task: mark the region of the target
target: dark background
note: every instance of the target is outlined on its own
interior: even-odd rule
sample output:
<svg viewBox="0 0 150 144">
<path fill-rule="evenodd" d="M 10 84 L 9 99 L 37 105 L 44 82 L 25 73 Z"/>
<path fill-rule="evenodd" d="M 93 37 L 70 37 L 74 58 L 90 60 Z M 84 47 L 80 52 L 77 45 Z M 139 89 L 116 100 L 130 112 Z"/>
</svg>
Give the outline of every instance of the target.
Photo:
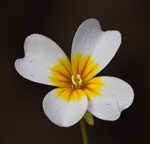
<svg viewBox="0 0 150 144">
<path fill-rule="evenodd" d="M 43 112 L 42 105 L 43 97 L 53 88 L 48 86 L 37 84 L 29 81 L 21 77 L 14 69 L 14 62 L 16 59 L 24 56 L 23 49 L 23 45 L 25 37 L 33 33 L 39 33 L 48 36 L 60 45 L 67 54 L 70 55 L 72 40 L 77 27 L 85 20 L 89 18 L 95 18 L 99 20 L 104 30 L 114 29 L 118 30 L 122 33 L 123 41 L 121 46 L 117 54 L 110 64 L 104 69 L 100 75 L 109 75 L 118 77 L 130 83 L 134 89 L 135 93 L 135 99 L 132 106 L 130 108 L 123 112 L 120 119 L 114 122 L 103 121 L 95 118 L 95 123 L 94 127 L 88 127 L 88 131 L 91 144 L 150 144 L 150 110 L 150 96 L 149 85 L 150 81 L 149 76 L 149 61 L 150 47 L 149 30 L 150 23 L 149 18 L 150 10 L 148 2 L 143 0 L 76 0 L 66 0 L 54 1 L 48 0 L 44 1 L 36 0 L 7 0 L 1 1 L 0 8 L 0 73 L 1 79 L 0 112 L 0 144 L 78 144 L 82 144 L 82 139 L 79 124 L 69 128 L 61 128 L 56 126 L 47 119 Z"/>
</svg>

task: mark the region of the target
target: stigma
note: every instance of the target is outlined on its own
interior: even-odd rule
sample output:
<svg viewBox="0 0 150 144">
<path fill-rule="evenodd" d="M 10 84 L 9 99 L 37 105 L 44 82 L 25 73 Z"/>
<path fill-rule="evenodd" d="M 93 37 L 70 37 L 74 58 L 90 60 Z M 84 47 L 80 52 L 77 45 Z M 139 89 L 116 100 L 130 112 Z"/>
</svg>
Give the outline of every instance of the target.
<svg viewBox="0 0 150 144">
<path fill-rule="evenodd" d="M 83 84 L 83 82 L 81 77 L 78 73 L 77 75 L 73 75 L 71 76 L 72 88 L 77 89 L 78 89 L 82 88 Z"/>
</svg>

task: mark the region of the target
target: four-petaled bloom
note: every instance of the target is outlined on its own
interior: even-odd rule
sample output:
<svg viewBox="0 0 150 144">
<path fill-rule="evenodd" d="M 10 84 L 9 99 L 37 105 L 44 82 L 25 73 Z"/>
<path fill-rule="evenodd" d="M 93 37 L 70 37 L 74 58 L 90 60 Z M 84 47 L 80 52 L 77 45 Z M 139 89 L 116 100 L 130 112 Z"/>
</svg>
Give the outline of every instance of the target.
<svg viewBox="0 0 150 144">
<path fill-rule="evenodd" d="M 89 19 L 82 23 L 78 29 L 73 40 L 71 55 L 71 63 L 65 54 L 61 49 L 55 42 L 48 38 L 44 36 L 37 34 L 33 34 L 27 37 L 25 41 L 24 47 L 25 53 L 25 57 L 21 59 L 17 59 L 15 63 L 15 67 L 18 73 L 24 77 L 32 81 L 40 83 L 50 85 L 57 86 L 60 88 L 56 88 L 48 93 L 45 97 L 43 101 L 43 108 L 45 113 L 50 120 L 58 126 L 67 127 L 71 126 L 78 122 L 85 114 L 87 110 L 91 113 L 96 117 L 104 120 L 108 120 L 112 121 L 118 119 L 122 111 L 130 106 L 134 98 L 134 94 L 131 86 L 124 81 L 120 79 L 113 77 L 103 76 L 93 77 L 98 73 L 108 64 L 116 53 L 120 45 L 121 41 L 121 36 L 119 32 L 114 30 L 103 32 L 98 21 L 94 19 Z"/>
</svg>

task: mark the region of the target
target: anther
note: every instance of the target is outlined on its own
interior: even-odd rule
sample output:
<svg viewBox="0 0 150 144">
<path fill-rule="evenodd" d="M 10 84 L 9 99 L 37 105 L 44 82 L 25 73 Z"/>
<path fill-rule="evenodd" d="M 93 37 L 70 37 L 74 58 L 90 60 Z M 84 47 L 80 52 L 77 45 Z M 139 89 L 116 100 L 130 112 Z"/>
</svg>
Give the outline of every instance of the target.
<svg viewBox="0 0 150 144">
<path fill-rule="evenodd" d="M 82 80 L 80 75 L 78 73 L 76 76 L 72 75 L 71 77 L 72 85 L 73 83 L 72 88 L 81 88 L 82 84 Z"/>
<path fill-rule="evenodd" d="M 80 80 L 81 78 L 79 74 L 77 74 L 77 79 Z"/>
<path fill-rule="evenodd" d="M 71 78 L 73 85 L 77 86 L 75 85 L 77 85 L 75 80 L 74 79 L 74 75 L 72 75 Z"/>
<path fill-rule="evenodd" d="M 82 84 L 82 80 L 80 75 L 78 73 L 77 75 L 77 79 L 80 87 Z"/>
</svg>

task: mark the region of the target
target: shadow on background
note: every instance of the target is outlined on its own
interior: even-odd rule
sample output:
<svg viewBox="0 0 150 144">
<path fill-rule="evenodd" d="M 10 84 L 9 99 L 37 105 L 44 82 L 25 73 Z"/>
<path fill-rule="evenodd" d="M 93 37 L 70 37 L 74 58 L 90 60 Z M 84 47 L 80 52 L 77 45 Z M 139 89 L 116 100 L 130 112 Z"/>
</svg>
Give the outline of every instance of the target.
<svg viewBox="0 0 150 144">
<path fill-rule="evenodd" d="M 70 54 L 72 40 L 77 27 L 85 20 L 89 18 L 95 18 L 99 20 L 104 30 L 114 29 L 118 30 L 122 33 L 123 41 L 121 46 L 117 54 L 111 63 L 104 69 L 100 75 L 109 75 L 118 77 L 130 83 L 133 87 L 135 91 L 135 99 L 133 104 L 130 108 L 123 112 L 121 118 L 114 122 L 106 122 L 95 118 L 95 127 L 88 127 L 91 144 L 149 144 L 150 140 L 148 131 L 150 130 L 150 116 L 149 105 L 150 101 L 149 92 L 149 56 L 150 52 L 149 47 L 149 9 L 147 1 L 137 0 L 128 0 L 124 1 L 116 0 L 111 1 L 107 0 L 91 0 L 81 1 L 77 0 L 71 1 L 67 0 L 55 1 L 45 0 L 47 1 L 33 0 L 15 0 L 11 1 L 2 1 L 0 7 L 0 43 L 1 49 L 0 53 L 1 73 L 1 100 L 0 137 L 0 144 L 78 144 L 82 144 L 82 141 L 79 126 L 78 124 L 69 128 L 61 128 L 54 125 L 50 122 L 44 114 L 42 108 L 42 101 L 44 97 L 52 88 L 52 87 L 36 84 L 24 79 L 17 74 L 14 68 L 14 60 L 24 56 L 23 49 L 23 45 L 25 37 L 33 33 L 39 33 L 47 36 L 54 40 L 69 56 Z"/>
</svg>

